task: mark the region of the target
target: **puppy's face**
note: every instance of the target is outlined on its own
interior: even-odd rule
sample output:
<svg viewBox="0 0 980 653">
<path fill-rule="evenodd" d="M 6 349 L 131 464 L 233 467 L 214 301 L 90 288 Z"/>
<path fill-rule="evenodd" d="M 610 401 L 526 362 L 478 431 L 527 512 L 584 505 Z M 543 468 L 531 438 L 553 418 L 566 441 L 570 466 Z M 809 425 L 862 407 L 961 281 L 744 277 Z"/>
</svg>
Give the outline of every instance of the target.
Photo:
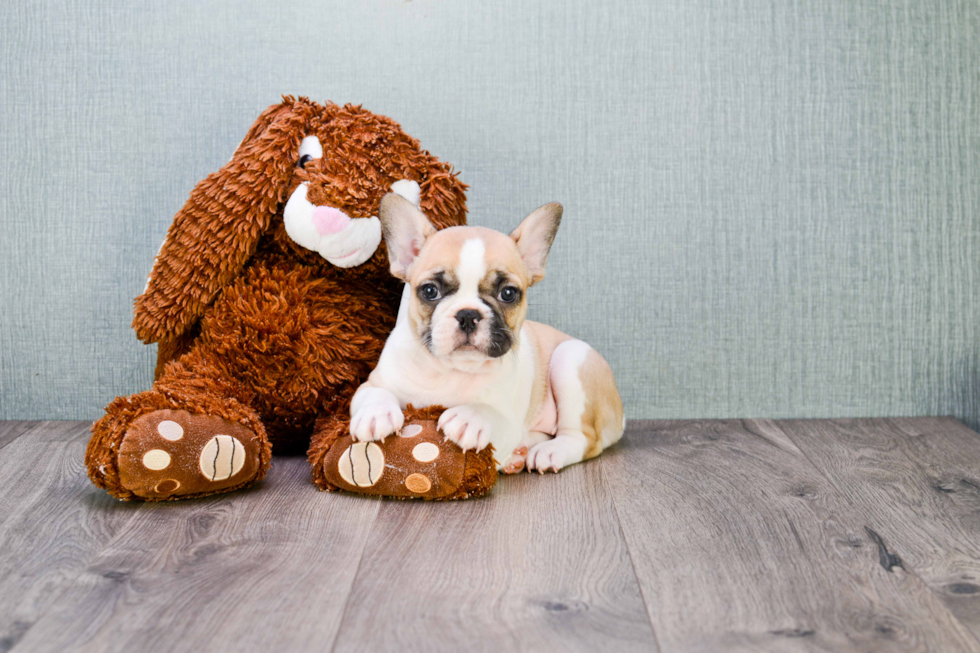
<svg viewBox="0 0 980 653">
<path fill-rule="evenodd" d="M 511 349 L 526 313 L 526 291 L 530 284 L 530 277 L 513 241 L 503 234 L 475 227 L 457 227 L 432 235 L 413 265 L 407 281 L 411 286 L 412 296 L 409 313 L 413 328 L 426 346 L 435 356 L 458 363 L 465 367 L 503 356 Z"/>
<path fill-rule="evenodd" d="M 510 236 L 481 227 L 454 227 L 436 232 L 419 210 L 400 197 L 388 194 L 382 202 L 379 213 L 386 239 L 393 274 L 411 285 L 411 299 L 408 309 L 410 325 L 422 344 L 436 357 L 461 370 L 475 371 L 508 353 L 516 345 L 527 308 L 527 289 L 544 276 L 546 257 L 560 220 L 561 205 L 549 204 L 534 212 Z"/>
</svg>

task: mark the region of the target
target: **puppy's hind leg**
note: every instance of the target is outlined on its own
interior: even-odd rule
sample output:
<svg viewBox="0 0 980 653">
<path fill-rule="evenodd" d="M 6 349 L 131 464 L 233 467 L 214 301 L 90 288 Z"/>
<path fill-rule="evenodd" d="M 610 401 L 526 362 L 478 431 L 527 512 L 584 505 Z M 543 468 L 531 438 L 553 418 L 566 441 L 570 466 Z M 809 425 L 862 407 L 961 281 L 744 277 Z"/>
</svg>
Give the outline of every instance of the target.
<svg viewBox="0 0 980 653">
<path fill-rule="evenodd" d="M 540 443 L 551 439 L 552 435 L 538 431 L 529 431 L 528 433 L 520 443 L 513 451 L 511 455 L 500 469 L 500 472 L 506 474 L 515 474 L 524 470 L 529 450 Z"/>
<path fill-rule="evenodd" d="M 528 455 L 527 468 L 542 473 L 546 471 L 558 471 L 566 466 L 594 457 L 621 437 L 624 427 L 622 403 L 609 365 L 597 352 L 584 342 L 577 340 L 568 340 L 559 345 L 553 353 L 550 364 L 550 380 L 557 404 L 558 427 L 556 436 L 531 448 Z"/>
</svg>

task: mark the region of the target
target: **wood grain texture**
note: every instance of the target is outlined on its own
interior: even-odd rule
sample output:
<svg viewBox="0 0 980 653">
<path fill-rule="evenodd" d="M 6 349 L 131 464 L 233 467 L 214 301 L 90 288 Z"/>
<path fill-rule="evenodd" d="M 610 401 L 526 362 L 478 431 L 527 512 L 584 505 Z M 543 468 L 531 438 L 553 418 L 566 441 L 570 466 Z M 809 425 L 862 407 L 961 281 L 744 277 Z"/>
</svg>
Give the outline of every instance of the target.
<svg viewBox="0 0 980 653">
<path fill-rule="evenodd" d="M 84 469 L 83 456 L 89 422 L 49 422 L 36 424 L 0 450 L 0 652 L 12 648 L 75 581 L 88 562 L 134 514 L 137 505 L 121 504 L 90 484 Z"/>
<path fill-rule="evenodd" d="M 976 638 L 980 515 L 980 436 L 952 419 L 699 422 L 634 422 L 622 443 L 595 460 L 553 475 L 504 478 L 488 499 L 456 503 L 391 502 L 315 491 L 305 459 L 277 458 L 270 476 L 252 490 L 199 500 L 161 504 L 119 503 L 89 484 L 81 462 L 89 423 L 49 422 L 15 426 L 0 423 L 0 433 L 21 432 L 0 450 L 0 652 L 227 650 L 396 650 L 895 651 L 980 651 Z"/>
<path fill-rule="evenodd" d="M 334 638 L 363 547 L 378 509 L 378 502 L 318 492 L 309 480 L 309 466 L 304 458 L 278 458 L 268 478 L 249 490 L 199 500 L 142 505 L 134 517 L 84 570 L 71 589 L 21 641 L 16 651 L 170 651 L 177 650 L 282 651 L 327 649 Z"/>
<path fill-rule="evenodd" d="M 483 500 L 452 503 L 384 502 L 365 552 L 336 643 L 336 651 L 596 651 L 653 651 L 657 648 L 606 486 L 596 465 L 577 465 L 556 476 L 521 475 L 502 479 L 491 495 Z"/>
<path fill-rule="evenodd" d="M 980 436 L 952 418 L 916 418 L 883 420 L 783 421 L 776 423 L 801 448 L 811 462 L 828 478 L 837 492 L 846 497 L 880 536 L 904 567 L 921 577 L 944 603 L 980 639 Z"/>
<path fill-rule="evenodd" d="M 35 423 L 28 421 L 2 421 L 0 424 L 0 449 L 1 449 L 29 429 Z"/>
<path fill-rule="evenodd" d="M 749 422 L 653 422 L 632 425 L 621 446 L 605 453 L 600 460 L 614 497 L 618 513 L 654 628 L 664 650 L 694 650 L 909 651 L 978 651 L 971 636 L 918 578 L 899 569 L 886 570 L 880 563 L 878 548 L 847 500 L 802 455 L 792 442 L 770 424 Z"/>
</svg>

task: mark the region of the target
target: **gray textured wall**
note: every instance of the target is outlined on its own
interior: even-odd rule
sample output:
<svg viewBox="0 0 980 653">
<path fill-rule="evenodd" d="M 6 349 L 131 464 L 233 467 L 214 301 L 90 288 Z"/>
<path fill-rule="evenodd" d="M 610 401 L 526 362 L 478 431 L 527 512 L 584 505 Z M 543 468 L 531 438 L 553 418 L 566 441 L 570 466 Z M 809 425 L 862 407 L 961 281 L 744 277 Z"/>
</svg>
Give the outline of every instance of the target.
<svg viewBox="0 0 980 653">
<path fill-rule="evenodd" d="M 590 341 L 611 360 L 632 417 L 830 416 L 952 413 L 975 425 L 980 417 L 980 273 L 980 3 L 910 0 L 738 0 L 526 1 L 374 0 L 314 3 L 183 0 L 156 3 L 7 1 L 0 6 L 0 212 L 0 418 L 95 418 L 111 397 L 149 387 L 154 354 L 129 331 L 130 310 L 168 225 L 196 182 L 225 162 L 259 111 L 285 93 L 357 103 L 395 118 L 471 183 L 471 222 L 506 229 L 544 201 L 561 200 L 567 208 L 545 283 L 532 294 L 532 315 Z"/>
</svg>

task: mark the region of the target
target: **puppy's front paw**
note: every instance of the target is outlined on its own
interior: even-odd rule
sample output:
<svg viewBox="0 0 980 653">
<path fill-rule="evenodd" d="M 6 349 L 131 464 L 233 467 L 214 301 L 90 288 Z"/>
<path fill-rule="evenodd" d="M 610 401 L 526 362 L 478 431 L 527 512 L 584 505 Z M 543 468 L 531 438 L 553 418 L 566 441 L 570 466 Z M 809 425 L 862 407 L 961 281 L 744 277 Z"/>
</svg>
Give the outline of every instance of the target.
<svg viewBox="0 0 980 653">
<path fill-rule="evenodd" d="M 470 405 L 463 405 L 445 410 L 439 420 L 438 427 L 443 433 L 445 438 L 455 443 L 465 451 L 472 449 L 478 451 L 482 450 L 491 442 L 492 430 L 492 421 L 486 417 L 478 407 Z"/>
<path fill-rule="evenodd" d="M 398 404 L 382 403 L 373 403 L 362 407 L 351 419 L 350 428 L 350 434 L 357 441 L 376 441 L 381 440 L 401 429 L 404 423 L 404 416 Z"/>
</svg>

